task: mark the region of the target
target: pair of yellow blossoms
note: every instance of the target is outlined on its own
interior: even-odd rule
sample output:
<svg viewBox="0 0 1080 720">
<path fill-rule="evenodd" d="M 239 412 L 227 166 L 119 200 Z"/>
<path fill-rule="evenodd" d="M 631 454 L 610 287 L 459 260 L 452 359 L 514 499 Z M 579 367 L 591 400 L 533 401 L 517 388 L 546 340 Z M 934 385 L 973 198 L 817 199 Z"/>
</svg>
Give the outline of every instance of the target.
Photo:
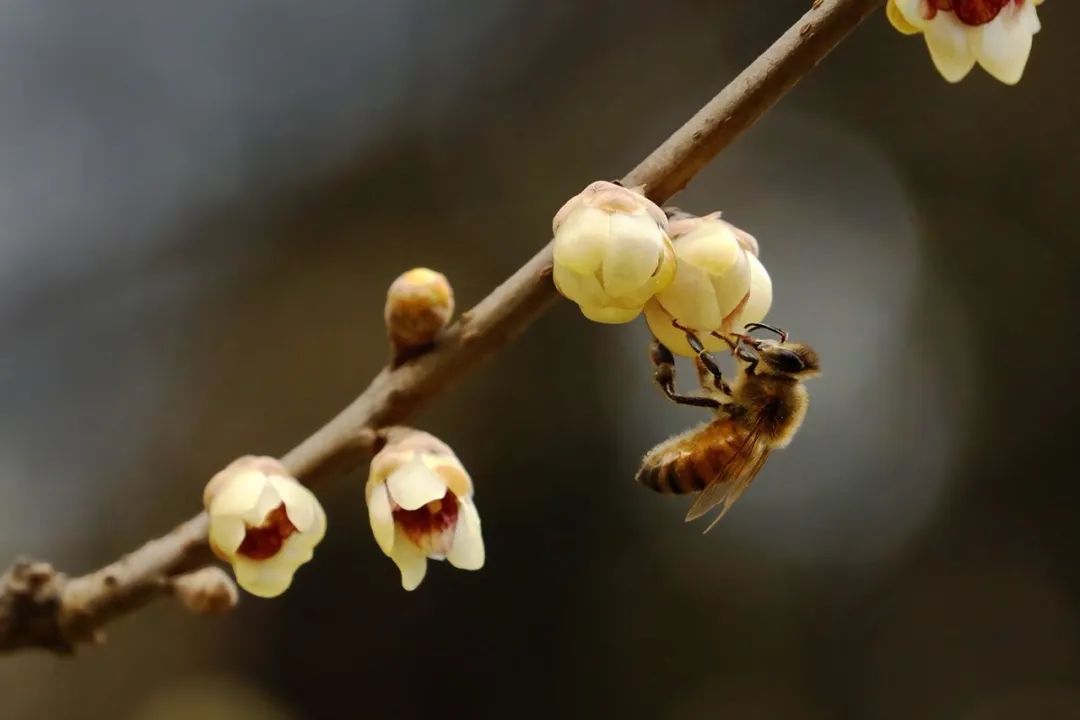
<svg viewBox="0 0 1080 720">
<path fill-rule="evenodd" d="M 428 559 L 444 559 L 460 569 L 475 570 L 484 566 L 485 554 L 479 515 L 473 502 L 473 484 L 467 472 L 449 447 L 425 432 L 401 429 L 373 459 L 365 491 L 371 527 L 378 546 L 399 568 L 404 589 L 413 591 L 425 577 Z M 326 515 L 314 494 L 295 479 L 280 462 L 272 458 L 248 456 L 238 459 L 211 479 L 204 492 L 204 504 L 209 516 L 209 544 L 217 556 L 231 565 L 238 584 L 251 594 L 270 598 L 284 593 L 298 568 L 311 559 L 326 530 Z"/>
<path fill-rule="evenodd" d="M 1043 0 L 888 0 L 887 10 L 888 18 L 896 29 L 907 35 L 923 34 L 936 68 L 948 82 L 958 82 L 970 72 L 976 63 L 1001 82 L 1012 85 L 1021 79 L 1032 48 L 1033 37 L 1041 28 L 1036 8 Z"/>
<path fill-rule="evenodd" d="M 554 218 L 554 281 L 561 294 L 578 304 L 585 317 L 600 323 L 627 323 L 644 313 L 652 333 L 677 353 L 694 356 L 680 327 L 694 330 L 710 350 L 728 347 L 715 333 L 729 333 L 747 323 L 763 320 L 772 302 L 772 285 L 768 274 L 759 260 L 757 240 L 719 217 L 719 212 L 699 218 L 675 212 L 670 219 L 662 209 L 634 189 L 599 180 L 568 201 Z"/>
</svg>

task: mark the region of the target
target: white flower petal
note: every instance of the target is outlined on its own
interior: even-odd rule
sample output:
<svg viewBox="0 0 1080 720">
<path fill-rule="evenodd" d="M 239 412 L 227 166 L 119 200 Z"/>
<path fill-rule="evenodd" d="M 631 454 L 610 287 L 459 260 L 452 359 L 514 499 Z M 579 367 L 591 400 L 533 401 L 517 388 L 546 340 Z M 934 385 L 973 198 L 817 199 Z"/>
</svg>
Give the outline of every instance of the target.
<svg viewBox="0 0 1080 720">
<path fill-rule="evenodd" d="M 751 279 L 748 299 L 742 310 L 732 324 L 733 330 L 739 330 L 744 324 L 763 321 L 771 307 L 773 296 L 773 290 L 771 278 L 764 266 L 756 256 L 748 255 L 751 268 Z"/>
<path fill-rule="evenodd" d="M 630 309 L 612 306 L 598 306 L 581 304 L 579 307 L 583 315 L 591 321 L 606 324 L 625 324 L 635 319 L 642 311 L 641 307 Z"/>
<path fill-rule="evenodd" d="M 465 570 L 477 570 L 483 567 L 485 560 L 485 550 L 481 530 L 480 517 L 472 501 L 463 498 L 460 502 L 459 516 L 451 548 L 446 558 L 454 567 Z"/>
<path fill-rule="evenodd" d="M 473 487 L 471 479 L 467 472 L 456 457 L 452 458 L 435 457 L 430 463 L 431 467 L 437 472 L 441 474 L 451 492 L 459 498 L 467 498 L 473 494 Z"/>
<path fill-rule="evenodd" d="M 750 253 L 741 250 L 741 261 L 728 272 L 722 275 L 713 275 L 711 279 L 719 311 L 726 318 L 742 303 L 751 286 L 752 278 L 752 268 L 750 260 L 756 258 Z M 720 329 L 715 326 L 709 329 Z"/>
<path fill-rule="evenodd" d="M 273 557 L 264 562 L 281 563 L 297 568 L 311 560 L 316 542 L 312 542 L 312 537 L 302 533 L 294 533 L 284 540 L 280 549 Z"/>
<path fill-rule="evenodd" d="M 287 516 L 292 525 L 300 532 L 305 532 L 311 529 L 316 521 L 316 509 L 319 505 L 318 501 L 310 490 L 291 477 L 272 476 L 267 479 L 284 503 Z"/>
<path fill-rule="evenodd" d="M 236 552 L 242 543 L 246 534 L 246 525 L 239 515 L 218 515 L 210 514 L 209 540 L 219 551 L 231 558 Z"/>
<path fill-rule="evenodd" d="M 554 264 L 553 269 L 553 280 L 560 293 L 565 297 L 581 305 L 600 306 L 610 304 L 610 298 L 605 292 L 598 278 L 593 274 L 585 275 L 577 273 L 562 264 Z"/>
<path fill-rule="evenodd" d="M 557 264 L 553 267 L 553 278 L 560 293 L 564 296 L 578 304 L 581 312 L 591 321 L 609 324 L 620 324 L 630 322 L 641 313 L 641 306 L 622 307 L 614 302 L 604 291 L 596 277 L 577 275 Z"/>
<path fill-rule="evenodd" d="M 291 584 L 296 568 L 295 566 L 280 562 L 276 563 L 269 561 L 256 561 L 241 557 L 232 564 L 237 582 L 242 588 L 251 594 L 265 598 L 275 597 L 285 592 Z"/>
<path fill-rule="evenodd" d="M 661 303 L 685 326 L 708 331 L 721 329 L 723 319 L 737 307 L 749 290 L 751 273 L 748 257 L 753 255 L 744 248 L 732 226 L 719 218 L 707 218 L 698 223 L 693 230 L 675 241 L 675 252 L 679 263 L 677 272 L 690 276 L 691 267 L 705 273 L 709 287 L 702 286 L 697 292 L 710 293 L 715 299 L 707 303 L 690 297 L 679 300 L 668 291 L 659 296 Z"/>
<path fill-rule="evenodd" d="M 1036 7 L 1041 4 L 1042 0 L 1036 0 L 1028 12 L 1024 7 L 1019 8 L 1020 20 L 1025 26 L 1028 31 L 1033 35 L 1038 33 L 1041 29 L 1041 24 Z"/>
<path fill-rule="evenodd" d="M 938 12 L 934 19 L 924 26 L 924 35 L 933 61 L 940 74 L 949 82 L 959 82 L 969 73 L 974 66 L 976 58 L 969 45 L 969 28 L 958 20 L 952 12 Z"/>
<path fill-rule="evenodd" d="M 394 544 L 395 530 L 391 504 L 385 484 L 379 484 L 372 489 L 367 498 L 370 525 L 375 539 L 379 547 L 386 555 L 390 555 Z"/>
<path fill-rule="evenodd" d="M 607 253 L 611 243 L 611 215 L 598 208 L 582 206 L 577 208 L 571 212 L 555 234 L 554 240 L 553 255 L 555 264 L 562 265 L 578 274 L 593 275 L 599 268 Z"/>
<path fill-rule="evenodd" d="M 265 475 L 257 470 L 241 471 L 233 477 L 224 478 L 213 498 L 208 509 L 211 514 L 243 516 L 257 505 L 267 483 L 267 479 Z"/>
<path fill-rule="evenodd" d="M 992 22 L 972 29 L 970 33 L 970 44 L 975 57 L 986 71 L 1001 82 L 1011 85 L 1018 83 L 1022 76 L 1032 49 L 1033 34 L 1038 28 L 1037 11 L 1029 1 L 1019 8 L 1011 4 L 1000 12 Z"/>
<path fill-rule="evenodd" d="M 311 527 L 307 530 L 303 532 L 305 539 L 314 547 L 324 539 L 327 526 L 327 520 L 325 512 L 320 503 L 316 500 L 314 505 L 315 515 Z"/>
<path fill-rule="evenodd" d="M 906 35 L 912 35 L 920 32 L 919 27 L 909 22 L 903 12 L 898 8 L 896 0 L 888 0 L 887 10 L 887 17 L 891 23 L 897 30 Z"/>
<path fill-rule="evenodd" d="M 644 310 L 647 323 L 654 337 L 676 354 L 686 357 L 696 357 L 697 353 L 689 345 L 685 333 L 672 325 L 671 317 L 655 299 L 646 306 Z M 723 340 L 705 332 L 696 332 L 697 337 L 708 352 L 726 352 L 730 350 L 730 346 Z"/>
<path fill-rule="evenodd" d="M 283 504 L 282 499 L 274 485 L 267 481 L 264 485 L 261 493 L 255 505 L 242 516 L 249 526 L 255 527 L 263 524 L 268 515 Z"/>
<path fill-rule="evenodd" d="M 395 539 L 390 557 L 400 570 L 402 586 L 406 591 L 411 591 L 418 587 L 426 575 L 427 559 L 416 547 L 401 530 L 397 528 Z"/>
<path fill-rule="evenodd" d="M 893 15 L 891 10 L 894 6 L 901 19 L 911 26 L 920 29 L 924 28 L 929 22 L 926 15 L 928 7 L 926 0 L 889 0 L 889 14 L 891 20 Z"/>
<path fill-rule="evenodd" d="M 657 271 L 663 258 L 664 245 L 667 241 L 666 235 L 648 215 L 630 216 L 616 213 L 611 218 L 612 241 L 604 258 L 602 266 L 602 286 L 611 297 L 631 299 L 636 304 L 644 304 L 653 294 L 649 281 Z"/>
<path fill-rule="evenodd" d="M 442 476 L 425 464 L 420 454 L 416 454 L 413 459 L 389 475 L 386 484 L 390 497 L 397 505 L 406 510 L 416 510 L 428 503 L 442 498 L 446 494 L 447 485 Z"/>
<path fill-rule="evenodd" d="M 679 262 L 688 262 L 712 275 L 721 275 L 726 273 L 742 260 L 743 249 L 732 227 L 724 221 L 717 218 L 700 222 L 694 230 L 678 238 L 674 243 L 675 251 Z"/>
<path fill-rule="evenodd" d="M 391 447 L 385 448 L 376 454 L 370 464 L 368 480 L 365 485 L 365 494 L 370 493 L 375 486 L 384 485 L 390 474 L 409 462 L 415 457 L 417 449 L 411 446 L 407 447 L 399 443 Z"/>
<path fill-rule="evenodd" d="M 677 268 L 674 280 L 665 290 L 657 294 L 656 299 L 671 316 L 679 321 L 682 325 L 699 330 L 719 328 L 725 314 L 719 306 L 714 285 L 708 273 L 693 264 L 680 262 Z"/>
</svg>

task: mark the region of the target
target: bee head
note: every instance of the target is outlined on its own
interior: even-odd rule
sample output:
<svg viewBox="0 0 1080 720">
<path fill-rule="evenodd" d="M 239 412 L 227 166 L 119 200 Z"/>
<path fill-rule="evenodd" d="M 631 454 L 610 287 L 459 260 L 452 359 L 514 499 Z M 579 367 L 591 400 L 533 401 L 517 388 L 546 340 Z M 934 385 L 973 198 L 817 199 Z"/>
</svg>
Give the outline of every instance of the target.
<svg viewBox="0 0 1080 720">
<path fill-rule="evenodd" d="M 806 345 L 794 342 L 777 342 L 769 340 L 759 340 L 755 342 L 758 353 L 759 372 L 763 370 L 769 374 L 802 378 L 814 377 L 820 373 L 820 367 L 818 355 L 813 349 Z"/>
</svg>

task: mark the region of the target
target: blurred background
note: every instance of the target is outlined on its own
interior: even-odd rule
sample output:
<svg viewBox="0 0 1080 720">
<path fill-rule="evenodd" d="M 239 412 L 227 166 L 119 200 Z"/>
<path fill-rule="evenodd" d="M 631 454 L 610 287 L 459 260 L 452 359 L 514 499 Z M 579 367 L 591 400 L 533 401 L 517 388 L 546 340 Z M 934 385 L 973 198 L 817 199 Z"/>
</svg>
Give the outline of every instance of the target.
<svg viewBox="0 0 1080 720">
<path fill-rule="evenodd" d="M 434 564 L 419 591 L 407 594 L 368 530 L 361 471 L 324 487 L 331 532 L 288 594 L 273 602 L 245 596 L 236 614 L 207 621 L 164 601 L 111 627 L 109 644 L 67 660 L 31 652 L 0 658 L 4 720 L 493 717 L 1080 719 L 1080 508 L 1074 459 L 1080 341 L 1069 311 L 1080 306 L 1075 192 L 1080 145 L 1076 47 L 1077 3 L 1047 2 L 1025 81 L 1008 89 L 977 70 L 956 88 L 937 77 L 921 39 L 902 37 L 876 14 L 780 105 L 703 172 L 676 202 L 697 212 L 716 210 L 757 236 L 777 289 L 770 319 L 818 348 L 825 364 L 805 427 L 712 534 L 682 523 L 686 501 L 655 496 L 631 481 L 644 450 L 707 416 L 668 404 L 652 386 L 644 325 L 593 326 L 562 301 L 522 338 L 441 397 L 416 423 L 451 443 L 473 474 L 489 552 L 478 574 Z M 0 15 L 0 561 L 31 553 L 74 573 L 98 566 L 194 513 L 206 478 L 240 453 L 281 454 L 347 403 L 386 360 L 381 307 L 387 283 L 411 265 L 435 266 L 452 278 L 462 309 L 478 300 L 548 240 L 553 211 L 592 179 L 618 177 L 633 166 L 805 11 L 807 0 L 700 2 L 398 2 L 251 0 L 180 2 L 8 0 Z"/>
</svg>

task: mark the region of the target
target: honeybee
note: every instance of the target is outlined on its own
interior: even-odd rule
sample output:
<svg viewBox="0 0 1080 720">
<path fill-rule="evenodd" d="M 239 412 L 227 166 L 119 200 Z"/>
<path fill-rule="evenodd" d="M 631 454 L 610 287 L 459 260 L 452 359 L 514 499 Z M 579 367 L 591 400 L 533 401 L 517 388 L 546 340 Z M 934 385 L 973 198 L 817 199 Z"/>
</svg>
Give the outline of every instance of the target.
<svg viewBox="0 0 1080 720">
<path fill-rule="evenodd" d="M 747 324 L 744 334 L 715 335 L 729 344 L 739 370 L 731 384 L 725 381 L 718 366 L 694 333 L 680 326 L 697 356 L 695 360 L 703 395 L 681 395 L 675 391 L 675 367 L 672 352 L 657 340 L 651 345 L 651 356 L 655 369 L 655 380 L 668 398 L 676 403 L 713 409 L 716 418 L 657 445 L 645 455 L 636 480 L 659 493 L 677 494 L 700 493 L 686 515 L 687 522 L 700 518 L 718 505 L 721 511 L 704 532 L 712 529 L 753 481 L 772 450 L 787 446 L 804 420 L 809 399 L 803 380 L 819 373 L 818 353 L 805 344 L 789 342 L 785 331 L 758 323 Z M 752 337 L 749 333 L 762 328 L 778 334 L 779 341 Z"/>
</svg>

